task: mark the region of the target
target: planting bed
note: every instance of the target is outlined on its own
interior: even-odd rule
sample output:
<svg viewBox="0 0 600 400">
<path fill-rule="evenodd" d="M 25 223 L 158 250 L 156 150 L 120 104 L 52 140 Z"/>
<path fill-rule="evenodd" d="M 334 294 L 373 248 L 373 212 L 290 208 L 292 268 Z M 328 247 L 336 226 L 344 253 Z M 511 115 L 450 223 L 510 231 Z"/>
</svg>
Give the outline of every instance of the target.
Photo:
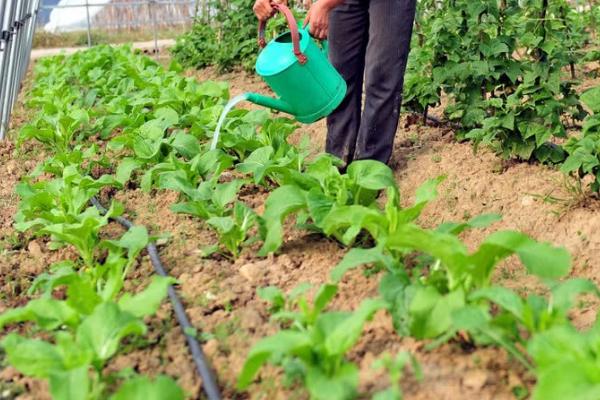
<svg viewBox="0 0 600 400">
<path fill-rule="evenodd" d="M 235 387 L 251 347 L 264 337 L 278 333 L 282 324 L 270 320 L 269 304 L 257 295 L 257 289 L 274 285 L 287 293 L 305 281 L 313 284 L 312 295 L 319 286 L 330 281 L 330 273 L 349 249 L 333 238 L 294 227 L 290 218 L 284 223 L 282 248 L 265 256 L 258 256 L 262 244 L 259 229 L 251 228 L 249 238 L 257 237 L 256 243 L 243 246 L 238 257 L 217 252 L 207 258 L 203 249 L 218 242 L 218 234 L 202 219 L 171 211 L 170 206 L 180 201 L 182 193 L 153 186 L 149 192 L 141 189 L 139 179 L 132 179 L 122 187 L 101 189 L 98 196 L 105 205 L 113 199 L 123 204 L 127 217 L 157 236 L 161 259 L 178 283 L 178 289 L 208 359 L 214 367 L 224 398 L 282 399 L 309 398 L 299 381 L 286 386 L 281 368 L 270 365 L 262 369 L 259 378 L 243 391 Z M 483 146 L 475 153 L 470 143 L 458 143 L 451 128 L 424 126 L 418 118 L 404 115 L 398 132 L 391 165 L 403 208 L 413 205 L 419 188 L 426 180 L 446 175 L 437 188 L 437 197 L 428 203 L 418 220 L 418 226 L 432 230 L 445 222 L 463 222 L 482 214 L 494 213 L 502 215 L 502 220 L 484 228 L 464 231 L 460 237 L 470 251 L 475 251 L 487 235 L 500 230 L 520 231 L 538 241 L 565 247 L 572 256 L 572 268 L 568 277 L 582 277 L 599 284 L 598 260 L 600 256 L 600 201 L 583 185 L 552 167 L 531 163 L 504 162 Z M 405 399 L 502 399 L 525 398 L 535 387 L 537 377 L 498 345 L 475 343 L 463 329 L 432 350 L 427 347 L 432 341 L 397 335 L 389 313 L 380 308 L 366 324 L 356 345 L 346 355 L 359 368 L 358 398 L 367 398 L 390 386 L 388 374 L 372 365 L 384 353 L 411 352 L 422 369 L 422 379 L 409 369 L 400 383 Z M 0 142 L 0 165 L 4 166 L 0 183 L 0 277 L 0 313 L 23 306 L 37 295 L 27 292 L 35 278 L 47 271 L 50 264 L 63 260 L 79 260 L 78 252 L 69 246 L 52 251 L 49 236 L 16 231 L 13 224 L 20 203 L 15 191 L 20 180 L 35 170 L 37 164 L 53 155 L 53 150 L 33 140 L 25 140 L 18 150 L 13 142 Z M 143 318 L 149 330 L 142 337 L 126 337 L 103 371 L 108 377 L 128 369 L 151 377 L 161 374 L 172 376 L 190 398 L 202 398 L 201 380 L 197 375 L 180 328 L 176 325 L 171 306 L 165 301 L 154 313 Z M 347 272 L 327 309 L 356 311 L 364 299 L 378 297 L 380 274 L 360 268 Z M 524 296 L 532 293 L 547 294 L 539 279 L 528 273 L 517 256 L 513 256 L 499 264 L 493 275 L 492 283 L 509 288 Z M 0 398 L 49 399 L 49 388 L 43 379 L 31 379 L 8 364 L 0 372 Z M 184 73 L 200 81 L 215 79 L 229 82 L 231 96 L 248 91 L 269 92 L 257 78 L 240 73 L 217 76 L 212 70 Z M 265 214 L 265 201 L 278 185 L 247 180 L 236 197 L 259 215 Z M 142 250 L 139 260 L 127 275 L 123 291 L 137 294 L 150 283 L 153 274 L 147 253 Z M 589 328 L 596 318 L 597 300 L 591 296 L 581 297 L 569 314 L 577 328 Z M 305 133 L 310 137 L 311 160 L 321 151 L 326 133 L 323 121 L 308 127 L 300 126 L 288 141 L 299 146 Z M 6 326 L 4 333 L 15 332 L 48 340 L 49 334 L 27 322 Z M 122 133 L 118 126 L 105 140 L 94 134 L 73 143 L 97 144 L 102 154 L 110 140 Z M 115 173 L 121 159 L 109 151 L 110 164 L 90 172 L 94 179 Z M 125 232 L 119 225 L 111 221 L 101 230 L 100 239 L 117 239 Z M 226 169 L 218 179 L 222 183 L 245 177 L 240 171 Z M 26 122 L 40 109 L 20 110 L 16 120 Z M 210 115 L 210 122 L 196 122 L 213 128 L 217 115 Z M 59 288 L 52 296 L 63 300 L 66 294 Z M 370 248 L 374 238 L 367 237 L 360 244 Z M 51 179 L 51 173 L 43 172 L 39 180 Z M 383 205 L 388 198 L 385 194 L 376 202 Z M 111 388 L 121 377 L 105 383 Z M 590 79 L 586 87 L 598 84 Z M 254 111 L 254 106 L 240 105 Z"/>
</svg>

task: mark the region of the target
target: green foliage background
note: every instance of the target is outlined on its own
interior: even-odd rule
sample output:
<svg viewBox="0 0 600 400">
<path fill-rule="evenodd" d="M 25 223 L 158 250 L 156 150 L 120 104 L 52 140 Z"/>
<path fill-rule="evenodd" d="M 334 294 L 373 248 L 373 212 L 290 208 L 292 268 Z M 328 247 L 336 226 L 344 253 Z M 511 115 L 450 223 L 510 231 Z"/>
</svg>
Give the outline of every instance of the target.
<svg viewBox="0 0 600 400">
<path fill-rule="evenodd" d="M 224 2 L 217 1 L 210 3 L 210 8 L 214 10 L 214 17 L 204 16 L 198 18 L 191 31 L 179 37 L 175 45 L 171 51 L 176 60 L 185 66 L 198 68 L 202 68 L 213 65 L 221 72 L 231 71 L 235 66 L 240 66 L 248 71 L 253 69 L 258 52 L 257 37 L 258 22 L 252 10 L 254 0 L 231 0 Z M 280 17 L 270 19 L 267 28 L 267 37 L 272 37 L 278 32 L 283 32 L 286 25 L 285 19 Z M 290 1 L 289 4 L 299 20 L 302 16 L 302 12 L 298 11 L 294 1 Z"/>
</svg>

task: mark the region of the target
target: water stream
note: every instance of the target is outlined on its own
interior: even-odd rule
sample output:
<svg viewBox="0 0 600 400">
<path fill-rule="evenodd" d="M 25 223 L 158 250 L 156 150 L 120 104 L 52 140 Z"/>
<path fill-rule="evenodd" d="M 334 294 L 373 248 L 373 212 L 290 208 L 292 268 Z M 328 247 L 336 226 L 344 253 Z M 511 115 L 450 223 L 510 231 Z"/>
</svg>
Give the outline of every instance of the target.
<svg viewBox="0 0 600 400">
<path fill-rule="evenodd" d="M 231 110 L 234 106 L 242 101 L 247 100 L 249 93 L 243 93 L 229 100 L 229 101 L 224 108 L 222 113 L 219 119 L 215 130 L 213 135 L 213 139 L 211 145 L 210 150 L 214 150 L 216 148 L 220 134 L 221 129 L 227 115 Z"/>
</svg>

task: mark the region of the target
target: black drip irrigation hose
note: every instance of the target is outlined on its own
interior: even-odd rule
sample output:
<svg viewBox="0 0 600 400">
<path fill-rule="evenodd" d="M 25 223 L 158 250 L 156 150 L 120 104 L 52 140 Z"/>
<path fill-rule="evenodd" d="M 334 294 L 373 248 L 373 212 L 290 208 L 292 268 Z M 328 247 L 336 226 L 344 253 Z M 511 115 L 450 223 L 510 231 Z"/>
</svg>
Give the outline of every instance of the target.
<svg viewBox="0 0 600 400">
<path fill-rule="evenodd" d="M 462 129 L 462 125 L 459 123 L 454 122 L 440 119 L 440 118 L 427 114 L 426 119 L 434 124 L 439 126 L 443 126 L 444 125 L 453 129 Z"/>
<path fill-rule="evenodd" d="M 183 305 L 172 285 L 168 286 L 168 295 L 173 307 L 178 322 L 181 327 L 187 342 L 198 373 L 201 376 L 203 388 L 209 400 L 220 400 L 221 396 L 214 374 L 209 364 L 195 335 L 189 334 L 187 330 L 195 330 L 190 321 Z M 161 276 L 165 277 L 169 276 L 164 267 L 161 261 L 155 244 L 151 242 L 146 247 L 152 264 L 156 273 Z M 134 226 L 132 222 L 122 217 L 113 217 L 112 219 L 128 229 Z M 102 214 L 106 214 L 108 210 L 99 202 L 97 198 L 92 197 L 91 202 Z"/>
</svg>

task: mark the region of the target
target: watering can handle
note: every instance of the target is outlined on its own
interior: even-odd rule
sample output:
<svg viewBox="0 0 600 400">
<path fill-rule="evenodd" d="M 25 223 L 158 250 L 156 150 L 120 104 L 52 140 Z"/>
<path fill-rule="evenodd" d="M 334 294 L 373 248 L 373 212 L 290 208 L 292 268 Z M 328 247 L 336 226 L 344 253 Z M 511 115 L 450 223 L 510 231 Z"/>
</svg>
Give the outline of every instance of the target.
<svg viewBox="0 0 600 400">
<path fill-rule="evenodd" d="M 329 49 L 329 43 L 328 39 L 320 39 L 322 50 L 325 56 L 328 57 Z M 304 29 L 310 32 L 310 23 L 306 22 L 303 27 L 302 29 Z M 312 33 L 311 36 L 312 38 Z M 314 39 L 317 40 L 319 39 Z"/>
<path fill-rule="evenodd" d="M 292 13 L 289 8 L 282 4 L 272 4 L 273 9 L 280 12 L 284 15 L 286 19 L 291 33 L 293 45 L 293 49 L 294 53 L 298 60 L 300 64 L 305 64 L 307 61 L 307 57 L 301 52 L 300 47 L 300 37 L 297 23 Z M 259 21 L 259 45 L 262 49 L 266 46 L 265 35 L 266 21 Z"/>
</svg>

